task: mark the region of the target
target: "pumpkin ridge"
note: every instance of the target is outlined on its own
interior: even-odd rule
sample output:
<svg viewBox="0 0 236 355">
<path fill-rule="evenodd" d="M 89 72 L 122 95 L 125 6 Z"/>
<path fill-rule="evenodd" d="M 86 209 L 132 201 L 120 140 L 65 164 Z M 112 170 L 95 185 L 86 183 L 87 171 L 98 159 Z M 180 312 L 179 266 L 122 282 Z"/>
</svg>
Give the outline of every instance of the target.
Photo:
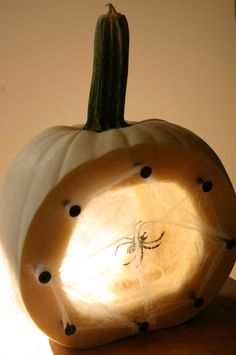
<svg viewBox="0 0 236 355">
<path fill-rule="evenodd" d="M 29 226 L 29 218 L 27 218 L 29 211 L 29 203 L 33 194 L 34 196 L 35 185 L 34 187 L 35 182 L 30 174 L 34 171 L 34 175 L 37 175 L 38 170 L 36 169 L 40 166 L 40 162 L 45 160 L 45 158 L 48 154 L 48 147 L 44 152 L 38 155 L 38 159 L 34 163 L 34 167 L 36 167 L 35 171 L 32 166 L 30 170 L 27 174 L 31 177 L 27 186 L 26 195 L 24 199 L 25 202 L 21 211 L 19 220 L 18 225 L 18 233 L 19 233 L 17 258 L 19 263 L 20 261 L 19 256 L 21 252 L 25 229 L 26 231 Z M 37 141 L 34 143 L 38 144 L 37 150 L 43 146 L 47 146 L 47 142 L 50 143 L 50 148 L 55 150 L 55 144 L 59 146 L 61 139 L 58 139 L 58 132 L 53 133 L 52 135 L 50 134 L 43 136 L 44 133 L 48 133 L 48 130 L 46 130 L 40 136 L 36 137 Z M 45 195 L 41 195 L 35 202 L 36 203 L 35 207 L 37 211 L 37 209 L 48 194 L 47 190 Z M 31 146 L 33 142 L 32 142 L 19 154 L 18 158 L 20 159 L 24 158 L 25 154 L 27 155 L 28 151 Z M 56 182 L 58 183 L 59 171 L 53 176 L 57 176 Z M 63 130 L 62 133 L 62 137 L 65 138 L 68 133 L 65 135 Z M 60 170 L 61 165 L 59 160 L 58 166 Z M 23 171 L 22 169 L 22 173 L 26 173 Z M 78 133 L 76 131 L 76 136 Z M 54 138 L 52 142 L 50 141 Z M 21 221 L 25 221 L 24 223 Z"/>
<path fill-rule="evenodd" d="M 132 131 L 132 127 L 134 129 L 134 133 L 135 137 L 136 135 L 137 130 L 140 134 L 140 139 L 143 141 L 147 142 L 148 144 L 152 144 L 156 142 L 156 140 L 153 133 L 155 132 L 151 131 L 146 131 L 148 130 L 144 129 L 144 125 L 143 123 L 147 121 L 141 121 L 136 124 L 131 126 L 130 128 Z"/>
<path fill-rule="evenodd" d="M 71 138 L 71 140 L 69 144 L 68 146 L 67 144 L 67 148 L 63 158 L 61 158 L 61 161 L 60 168 L 57 174 L 58 177 L 57 182 L 59 182 L 64 176 L 64 174 L 62 173 L 66 164 L 68 157 L 70 157 L 71 151 L 73 148 L 73 144 L 78 142 L 77 141 L 78 135 L 82 133 L 82 131 L 80 130 L 77 131 L 76 130 Z"/>
</svg>

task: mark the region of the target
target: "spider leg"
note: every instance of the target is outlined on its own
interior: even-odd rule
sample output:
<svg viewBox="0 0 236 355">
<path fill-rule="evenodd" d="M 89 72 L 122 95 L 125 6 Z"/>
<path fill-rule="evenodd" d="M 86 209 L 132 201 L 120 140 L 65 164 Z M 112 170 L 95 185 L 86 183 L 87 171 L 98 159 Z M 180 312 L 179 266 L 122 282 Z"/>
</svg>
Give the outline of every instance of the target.
<svg viewBox="0 0 236 355">
<path fill-rule="evenodd" d="M 124 240 L 125 241 L 133 241 L 133 237 L 123 237 L 121 238 L 120 238 L 116 241 L 119 242 Z"/>
<path fill-rule="evenodd" d="M 143 245 L 143 248 L 146 249 L 154 249 L 158 247 L 159 246 L 161 245 L 159 244 L 155 245 L 150 247 Z"/>
<path fill-rule="evenodd" d="M 130 241 L 126 241 L 128 242 L 124 242 L 120 244 L 116 247 L 115 255 L 117 255 L 117 252 L 120 247 L 131 243 Z"/>
<path fill-rule="evenodd" d="M 140 263 L 142 262 L 144 254 L 143 250 L 143 246 L 142 245 L 141 250 Z"/>
<path fill-rule="evenodd" d="M 133 241 L 133 237 L 123 236 L 125 237 L 122 237 L 116 240 L 117 245 L 118 243 L 124 241 L 125 244 L 126 241 L 131 243 Z M 118 245 L 123 245 L 123 243 L 122 243 Z"/>
<path fill-rule="evenodd" d="M 159 245 L 160 247 L 160 243 L 158 243 L 161 240 L 164 235 L 165 231 L 163 231 L 160 237 L 157 239 L 153 241 L 149 242 L 144 242 L 142 246 L 145 249 L 154 249 L 158 247 Z M 156 243 L 158 244 L 152 245 L 155 243 Z"/>
<path fill-rule="evenodd" d="M 127 262 L 122 264 L 124 266 L 131 264 L 134 260 L 135 256 L 136 255 L 132 255 L 130 258 L 130 261 Z"/>
<path fill-rule="evenodd" d="M 165 231 L 164 230 L 161 234 L 161 236 L 157 239 L 153 241 L 148 241 L 150 242 L 145 241 L 145 244 L 152 244 L 157 242 L 161 240 L 164 235 Z"/>
<path fill-rule="evenodd" d="M 121 264 L 124 266 L 126 266 L 132 263 L 130 262 L 132 261 L 125 263 Z"/>
<path fill-rule="evenodd" d="M 130 265 L 134 260 L 136 256 L 136 254 L 134 254 L 136 250 L 136 249 L 135 245 L 134 247 L 131 251 L 127 252 L 127 255 L 130 254 L 129 257 L 129 261 L 126 261 L 128 262 L 122 264 L 123 266 Z"/>
</svg>

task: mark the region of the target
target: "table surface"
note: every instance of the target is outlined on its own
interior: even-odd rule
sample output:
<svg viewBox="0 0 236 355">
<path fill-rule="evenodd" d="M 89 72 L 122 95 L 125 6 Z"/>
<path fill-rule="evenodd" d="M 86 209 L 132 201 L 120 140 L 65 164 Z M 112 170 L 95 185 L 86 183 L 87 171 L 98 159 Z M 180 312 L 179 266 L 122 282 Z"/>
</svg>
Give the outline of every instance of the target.
<svg viewBox="0 0 236 355">
<path fill-rule="evenodd" d="M 181 325 L 168 329 L 142 334 L 124 339 L 111 344 L 94 349 L 84 350 L 68 349 L 50 341 L 50 345 L 54 355 L 133 355 L 204 355 L 236 355 L 236 280 L 229 278 L 213 303 L 208 306 L 193 319 Z"/>
</svg>

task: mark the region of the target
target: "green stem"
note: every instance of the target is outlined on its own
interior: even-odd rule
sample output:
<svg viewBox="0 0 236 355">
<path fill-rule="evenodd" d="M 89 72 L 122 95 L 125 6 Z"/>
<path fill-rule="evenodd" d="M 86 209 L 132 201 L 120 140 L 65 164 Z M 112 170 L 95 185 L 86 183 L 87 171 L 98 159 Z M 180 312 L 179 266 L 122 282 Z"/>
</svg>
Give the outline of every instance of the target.
<svg viewBox="0 0 236 355">
<path fill-rule="evenodd" d="M 125 98 L 128 72 L 129 33 L 127 20 L 124 15 L 117 13 L 112 4 L 107 4 L 108 8 L 108 13 L 99 18 L 97 23 L 95 35 L 93 72 L 89 98 L 87 122 L 82 129 L 99 132 L 114 128 L 124 127 L 128 126 L 124 119 Z"/>
</svg>

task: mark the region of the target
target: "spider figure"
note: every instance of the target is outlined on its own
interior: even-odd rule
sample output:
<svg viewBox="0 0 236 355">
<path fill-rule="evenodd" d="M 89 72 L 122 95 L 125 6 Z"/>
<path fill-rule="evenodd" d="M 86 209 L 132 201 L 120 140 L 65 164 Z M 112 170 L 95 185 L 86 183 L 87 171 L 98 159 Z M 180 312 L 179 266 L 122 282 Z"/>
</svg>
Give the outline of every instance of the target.
<svg viewBox="0 0 236 355">
<path fill-rule="evenodd" d="M 127 246 L 127 248 L 126 253 L 129 254 L 133 254 L 132 255 L 129 262 L 123 263 L 123 267 L 124 266 L 131 264 L 137 256 L 137 254 L 140 250 L 140 263 L 142 262 L 144 255 L 144 250 L 156 249 L 160 244 L 160 242 L 163 237 L 165 232 L 163 231 L 160 236 L 160 237 L 155 240 L 151 241 L 147 241 L 148 236 L 146 232 L 143 233 L 143 234 L 131 237 L 127 237 L 121 238 L 121 242 L 123 240 L 125 241 L 123 242 L 116 247 L 115 255 L 117 255 L 119 248 L 123 246 Z"/>
</svg>

